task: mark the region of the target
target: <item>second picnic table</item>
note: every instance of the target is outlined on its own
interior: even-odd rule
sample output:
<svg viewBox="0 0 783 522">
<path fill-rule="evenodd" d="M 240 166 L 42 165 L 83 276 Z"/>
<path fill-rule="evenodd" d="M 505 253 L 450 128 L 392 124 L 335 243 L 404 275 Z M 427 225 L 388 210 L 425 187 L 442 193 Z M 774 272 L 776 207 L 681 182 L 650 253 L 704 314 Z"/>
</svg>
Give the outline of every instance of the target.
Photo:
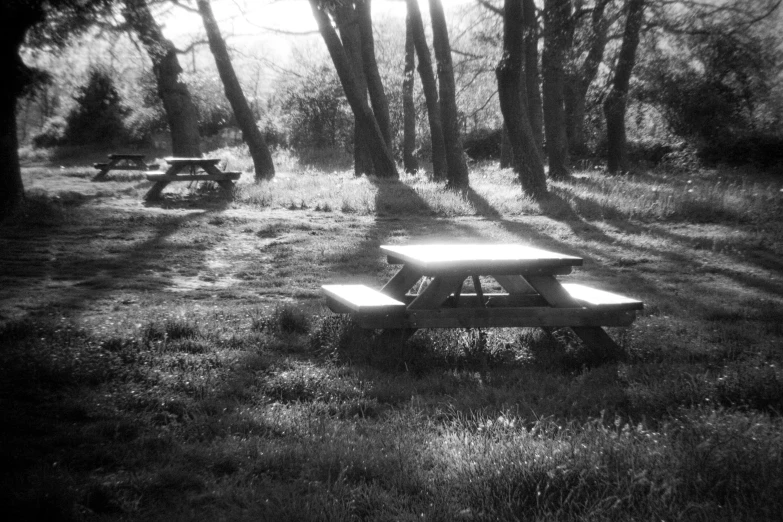
<svg viewBox="0 0 783 522">
<path fill-rule="evenodd" d="M 570 327 L 589 347 L 616 353 L 620 349 L 601 326 L 628 326 L 635 320 L 635 311 L 644 308 L 641 301 L 577 284 L 561 283 L 556 276 L 569 274 L 574 266 L 582 265 L 583 259 L 517 244 L 431 244 L 427 245 L 380 246 L 389 263 L 403 266 L 379 292 L 363 285 L 323 285 L 328 305 L 334 312 L 351 314 L 360 326 L 367 328 L 393 329 L 501 327 Z M 480 276 L 491 276 L 505 292 L 499 293 L 484 293 Z M 463 293 L 463 285 L 469 278 L 473 284 L 473 293 Z"/>
<path fill-rule="evenodd" d="M 163 189 L 171 182 L 180 181 L 215 181 L 225 190 L 230 190 L 234 181 L 240 178 L 241 172 L 224 171 L 217 167 L 221 158 L 200 158 L 168 157 L 163 159 L 170 165 L 166 171 L 149 172 L 146 177 L 150 180 L 155 182 L 145 196 L 145 200 L 155 200 L 159 198 Z"/>
<path fill-rule="evenodd" d="M 146 164 L 144 159 L 146 155 L 140 154 L 116 154 L 108 154 L 109 161 L 106 163 L 95 163 L 94 168 L 98 169 L 98 173 L 92 178 L 92 181 L 100 181 L 105 179 L 108 173 L 112 170 L 129 170 L 146 171 L 159 168 L 159 164 Z"/>
</svg>

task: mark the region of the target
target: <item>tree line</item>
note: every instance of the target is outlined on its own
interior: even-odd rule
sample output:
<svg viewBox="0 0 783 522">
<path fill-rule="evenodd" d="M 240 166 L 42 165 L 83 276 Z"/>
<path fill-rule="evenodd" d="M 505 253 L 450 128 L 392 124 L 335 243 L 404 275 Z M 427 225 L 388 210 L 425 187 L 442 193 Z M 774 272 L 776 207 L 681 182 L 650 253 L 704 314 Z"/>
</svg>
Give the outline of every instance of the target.
<svg viewBox="0 0 783 522">
<path fill-rule="evenodd" d="M 514 168 L 525 194 L 538 199 L 547 194 L 547 178 L 566 179 L 570 176 L 570 154 L 582 155 L 587 149 L 586 125 L 590 91 L 603 81 L 600 98 L 606 138 L 605 156 L 608 173 L 627 172 L 626 114 L 630 96 L 654 102 L 666 116 L 671 127 L 685 135 L 717 140 L 704 132 L 709 123 L 696 124 L 692 116 L 699 113 L 699 89 L 712 96 L 708 101 L 721 107 L 728 118 L 747 117 L 750 128 L 757 124 L 759 84 L 769 85 L 776 55 L 762 43 L 769 35 L 751 30 L 778 11 L 780 0 L 739 1 L 599 0 L 477 0 L 475 6 L 488 14 L 480 37 L 499 48 L 499 57 L 493 67 L 502 122 L 502 165 Z M 54 49 L 98 24 L 114 19 L 114 30 L 131 31 L 148 55 L 171 137 L 174 156 L 200 156 L 197 110 L 183 76 L 177 49 L 164 35 L 151 7 L 166 3 L 200 14 L 223 89 L 252 156 L 257 180 L 274 177 L 272 156 L 241 87 L 209 0 L 9 0 L 0 7 L 0 14 L 11 28 L 0 39 L 0 58 L 12 75 L 10 94 L 0 104 L 0 209 L 6 213 L 23 199 L 16 127 L 17 101 L 43 80 L 40 72 L 25 65 L 19 52 L 24 48 Z M 461 191 L 468 187 L 468 171 L 460 130 L 453 57 L 461 51 L 452 48 L 442 0 L 428 0 L 430 28 L 426 27 L 417 0 L 406 0 L 402 102 L 402 165 L 407 172 L 419 169 L 415 151 L 417 123 L 413 92 L 417 72 L 425 102 L 433 178 Z M 354 173 L 398 178 L 389 99 L 377 61 L 371 0 L 308 0 L 353 117 Z M 697 71 L 686 60 L 678 63 L 660 49 L 687 47 Z M 642 60 L 639 56 L 640 41 L 648 39 Z"/>
</svg>

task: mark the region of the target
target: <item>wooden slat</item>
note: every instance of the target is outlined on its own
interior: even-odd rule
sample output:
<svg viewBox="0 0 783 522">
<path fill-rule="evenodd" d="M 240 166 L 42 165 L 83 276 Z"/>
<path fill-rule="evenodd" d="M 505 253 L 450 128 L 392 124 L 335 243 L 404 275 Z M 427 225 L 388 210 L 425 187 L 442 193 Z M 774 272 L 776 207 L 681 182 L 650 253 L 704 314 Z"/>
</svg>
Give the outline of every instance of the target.
<svg viewBox="0 0 783 522">
<path fill-rule="evenodd" d="M 479 275 L 500 274 L 523 274 L 530 270 L 550 270 L 554 268 L 578 266 L 584 262 L 581 258 L 547 251 L 523 245 L 509 244 L 451 244 L 433 245 L 381 245 L 381 250 L 387 254 L 390 263 L 399 262 L 412 265 L 426 275 L 460 272 Z"/>
<path fill-rule="evenodd" d="M 573 298 L 587 306 L 604 309 L 623 310 L 643 310 L 643 302 L 616 294 L 596 289 L 579 284 L 565 283 L 561 285 L 569 294 Z"/>
<path fill-rule="evenodd" d="M 386 313 L 395 311 L 402 312 L 405 310 L 405 304 L 365 285 L 323 285 L 322 290 L 328 297 L 347 308 L 355 312 L 364 313 Z"/>
<path fill-rule="evenodd" d="M 506 291 L 511 294 L 527 294 L 536 293 L 536 291 L 527 283 L 523 277 L 512 275 L 501 275 L 493 275 L 493 277 L 501 286 Z"/>
<path fill-rule="evenodd" d="M 174 157 L 167 157 L 163 159 L 170 164 L 192 164 L 197 166 L 202 165 L 216 165 L 221 161 L 220 158 L 196 158 Z"/>
<path fill-rule="evenodd" d="M 570 327 L 591 329 L 601 326 L 629 326 L 636 316 L 632 312 L 595 310 L 583 308 L 559 309 L 548 307 L 529 307 L 527 308 L 488 308 L 484 309 L 466 308 L 427 310 L 410 310 L 404 314 L 393 316 L 374 316 L 366 314 L 355 314 L 354 318 L 360 326 L 367 328 L 448 328 L 511 327 Z"/>
<path fill-rule="evenodd" d="M 398 299 L 402 299 L 406 292 L 421 278 L 421 274 L 410 267 L 406 265 L 401 268 L 381 290 L 381 292 L 394 298 Z"/>
<path fill-rule="evenodd" d="M 111 159 L 137 159 L 142 160 L 146 156 L 143 154 L 110 154 L 107 156 Z"/>
<path fill-rule="evenodd" d="M 464 274 L 460 276 L 455 276 L 435 277 L 429 284 L 409 305 L 409 309 L 429 309 L 436 308 L 441 305 L 444 301 L 462 285 L 467 275 Z"/>
<path fill-rule="evenodd" d="M 169 175 L 165 173 L 151 172 L 146 175 L 146 178 L 151 181 L 167 181 L 171 182 L 180 181 L 225 181 L 236 180 L 240 178 L 241 173 L 237 172 L 227 172 L 219 174 L 195 174 Z"/>
</svg>

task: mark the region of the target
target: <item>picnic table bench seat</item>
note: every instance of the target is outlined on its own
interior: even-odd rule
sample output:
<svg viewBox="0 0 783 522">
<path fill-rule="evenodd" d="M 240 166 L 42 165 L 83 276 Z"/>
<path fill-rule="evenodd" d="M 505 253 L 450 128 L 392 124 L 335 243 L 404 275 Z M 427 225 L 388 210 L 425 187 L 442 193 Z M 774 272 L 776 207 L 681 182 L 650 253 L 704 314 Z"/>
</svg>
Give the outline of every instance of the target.
<svg viewBox="0 0 783 522">
<path fill-rule="evenodd" d="M 333 310 L 348 313 L 352 312 L 361 313 L 368 313 L 387 314 L 391 312 L 404 312 L 406 307 L 405 303 L 392 298 L 378 291 L 361 284 L 352 284 L 348 285 L 323 285 L 322 288 L 327 297 L 328 303 Z"/>
<path fill-rule="evenodd" d="M 147 173 L 146 178 L 151 181 L 162 181 L 166 180 L 175 181 L 229 181 L 238 180 L 241 176 L 241 172 L 237 171 L 226 171 L 220 174 L 198 173 L 200 174 L 183 174 L 169 175 L 164 171 L 152 171 Z"/>
</svg>

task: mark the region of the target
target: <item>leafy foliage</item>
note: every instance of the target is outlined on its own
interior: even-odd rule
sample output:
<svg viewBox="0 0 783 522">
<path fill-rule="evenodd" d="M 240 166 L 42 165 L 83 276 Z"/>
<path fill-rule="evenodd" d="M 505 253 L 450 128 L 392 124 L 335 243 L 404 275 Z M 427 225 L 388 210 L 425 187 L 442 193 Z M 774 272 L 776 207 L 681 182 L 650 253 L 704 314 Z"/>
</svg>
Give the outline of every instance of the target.
<svg viewBox="0 0 783 522">
<path fill-rule="evenodd" d="M 87 84 L 80 88 L 75 100 L 77 104 L 66 118 L 67 127 L 62 141 L 72 145 L 103 144 L 111 145 L 124 140 L 127 136 L 124 123 L 124 118 L 129 112 L 122 102 L 112 77 L 107 70 L 100 68 L 95 68 L 90 71 Z"/>
</svg>

